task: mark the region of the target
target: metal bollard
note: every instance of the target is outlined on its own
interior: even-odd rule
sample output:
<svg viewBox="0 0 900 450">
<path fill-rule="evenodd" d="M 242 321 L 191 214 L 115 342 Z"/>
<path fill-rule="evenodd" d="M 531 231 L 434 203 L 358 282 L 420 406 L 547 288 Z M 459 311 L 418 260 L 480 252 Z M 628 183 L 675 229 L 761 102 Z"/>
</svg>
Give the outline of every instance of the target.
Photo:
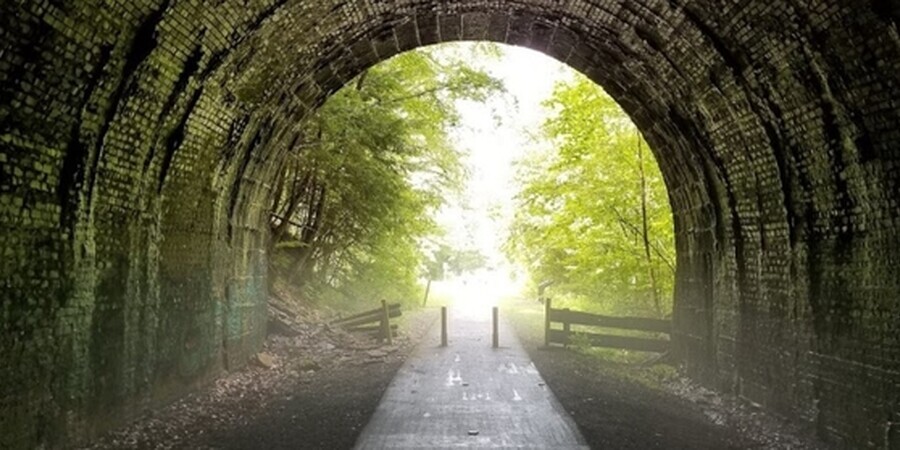
<svg viewBox="0 0 900 450">
<path fill-rule="evenodd" d="M 492 320 L 493 324 L 492 347 L 495 348 L 499 348 L 499 337 L 498 322 L 499 312 L 498 307 L 494 306 L 492 311 L 493 315 Z"/>
<path fill-rule="evenodd" d="M 447 309 L 444 305 L 441 309 L 441 347 L 447 347 L 448 343 L 447 322 Z"/>
</svg>

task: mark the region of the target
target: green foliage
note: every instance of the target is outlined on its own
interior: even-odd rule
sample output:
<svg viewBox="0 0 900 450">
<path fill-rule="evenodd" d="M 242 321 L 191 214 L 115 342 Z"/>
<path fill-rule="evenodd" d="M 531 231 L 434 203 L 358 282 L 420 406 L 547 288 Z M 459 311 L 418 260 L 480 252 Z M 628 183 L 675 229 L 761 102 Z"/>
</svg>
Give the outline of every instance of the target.
<svg viewBox="0 0 900 450">
<path fill-rule="evenodd" d="M 569 347 L 573 349 L 582 353 L 587 353 L 593 350 L 592 342 L 588 334 L 584 333 L 577 332 L 573 332 L 570 336 L 569 341 Z"/>
<path fill-rule="evenodd" d="M 329 99 L 305 126 L 305 135 L 295 143 L 278 184 L 272 227 L 277 249 L 282 255 L 276 271 L 301 286 L 307 297 L 333 303 L 367 303 L 381 298 L 412 302 L 420 298 L 417 281 L 424 258 L 419 243 L 437 230 L 429 214 L 460 190 L 467 175 L 446 130 L 458 121 L 454 103 L 460 99 L 482 101 L 503 89 L 499 81 L 467 65 L 464 59 L 437 54 L 439 47 L 402 54 L 366 71 Z"/>
<path fill-rule="evenodd" d="M 552 280 L 551 294 L 558 304 L 605 313 L 662 316 L 670 312 L 674 277 L 674 250 L 672 216 L 662 177 L 645 143 L 630 120 L 612 99 L 588 79 L 579 76 L 574 81 L 558 85 L 545 104 L 554 112 L 543 124 L 541 142 L 517 163 L 517 177 L 520 187 L 510 238 L 506 245 L 507 254 L 525 266 L 535 284 Z"/>
<path fill-rule="evenodd" d="M 448 273 L 455 275 L 461 275 L 465 273 L 471 272 L 483 267 L 487 264 L 487 257 L 477 249 L 467 248 L 459 249 L 444 243 L 439 243 L 434 249 L 426 253 L 425 257 L 424 272 L 424 276 L 428 279 L 434 281 L 443 280 Z"/>
</svg>

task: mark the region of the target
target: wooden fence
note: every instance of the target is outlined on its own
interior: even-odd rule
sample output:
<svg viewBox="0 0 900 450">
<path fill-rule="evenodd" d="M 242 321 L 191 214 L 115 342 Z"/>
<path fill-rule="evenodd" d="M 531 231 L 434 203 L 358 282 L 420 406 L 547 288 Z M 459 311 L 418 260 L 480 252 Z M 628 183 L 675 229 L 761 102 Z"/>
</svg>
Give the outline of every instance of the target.
<svg viewBox="0 0 900 450">
<path fill-rule="evenodd" d="M 383 300 L 381 307 L 332 321 L 331 324 L 342 328 L 350 332 L 365 333 L 374 338 L 386 340 L 388 344 L 393 344 L 393 337 L 397 336 L 398 324 L 390 324 L 390 319 L 398 317 L 402 315 L 399 303 L 389 305 Z"/>
<path fill-rule="evenodd" d="M 570 345 L 573 341 L 573 335 L 577 335 L 579 339 L 584 339 L 593 346 L 662 353 L 669 351 L 670 343 L 669 339 L 656 339 L 639 337 L 571 331 L 571 326 L 576 325 L 629 330 L 671 335 L 671 321 L 658 319 L 634 317 L 620 317 L 606 316 L 564 309 L 553 309 L 550 298 L 545 298 L 545 347 L 554 344 Z M 552 329 L 552 323 L 562 323 L 562 329 Z"/>
</svg>

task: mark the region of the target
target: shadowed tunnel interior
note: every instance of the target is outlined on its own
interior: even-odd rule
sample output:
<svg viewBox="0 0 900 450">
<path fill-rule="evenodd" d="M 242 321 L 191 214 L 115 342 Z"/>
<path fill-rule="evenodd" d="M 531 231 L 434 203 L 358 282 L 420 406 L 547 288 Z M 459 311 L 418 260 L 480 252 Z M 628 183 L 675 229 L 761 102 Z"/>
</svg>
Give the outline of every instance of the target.
<svg viewBox="0 0 900 450">
<path fill-rule="evenodd" d="M 630 115 L 650 143 L 666 180 L 676 224 L 677 266 L 673 340 L 691 375 L 709 386 L 736 393 L 795 420 L 812 424 L 823 440 L 843 446 L 894 448 L 900 444 L 900 99 L 900 7 L 893 0 L 707 0 L 329 1 L 262 0 L 65 2 L 40 0 L 0 4 L 0 427 L 0 447 L 26 448 L 83 440 L 245 362 L 265 338 L 266 266 L 271 185 L 282 158 L 298 146 L 300 121 L 355 75 L 392 55 L 424 45 L 455 40 L 488 40 L 533 48 L 574 67 L 606 89 Z"/>
</svg>

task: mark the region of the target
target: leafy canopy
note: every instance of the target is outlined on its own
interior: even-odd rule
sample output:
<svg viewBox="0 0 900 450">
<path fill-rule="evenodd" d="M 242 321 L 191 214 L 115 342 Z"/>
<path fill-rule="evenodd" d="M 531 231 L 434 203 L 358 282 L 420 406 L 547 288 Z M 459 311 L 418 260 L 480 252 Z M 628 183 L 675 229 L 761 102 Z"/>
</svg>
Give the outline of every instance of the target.
<svg viewBox="0 0 900 450">
<path fill-rule="evenodd" d="M 366 71 L 329 99 L 306 125 L 306 131 L 283 170 L 272 222 L 279 248 L 278 271 L 303 289 L 306 297 L 335 302 L 368 302 L 381 298 L 413 300 L 419 297 L 417 278 L 422 271 L 423 253 L 418 242 L 437 231 L 431 213 L 461 189 L 467 175 L 448 132 L 457 121 L 456 100 L 484 101 L 504 90 L 501 82 L 467 63 L 472 54 L 441 52 L 441 46 L 401 54 Z"/>
<path fill-rule="evenodd" d="M 505 248 L 510 257 L 525 266 L 534 283 L 552 282 L 554 295 L 573 299 L 599 312 L 658 316 L 670 313 L 674 274 L 674 250 L 672 217 L 662 177 L 638 131 L 614 100 L 587 78 L 580 76 L 573 80 L 558 84 L 545 105 L 552 113 L 544 123 L 535 146 L 517 164 L 516 180 L 520 186 L 510 236 Z"/>
</svg>

